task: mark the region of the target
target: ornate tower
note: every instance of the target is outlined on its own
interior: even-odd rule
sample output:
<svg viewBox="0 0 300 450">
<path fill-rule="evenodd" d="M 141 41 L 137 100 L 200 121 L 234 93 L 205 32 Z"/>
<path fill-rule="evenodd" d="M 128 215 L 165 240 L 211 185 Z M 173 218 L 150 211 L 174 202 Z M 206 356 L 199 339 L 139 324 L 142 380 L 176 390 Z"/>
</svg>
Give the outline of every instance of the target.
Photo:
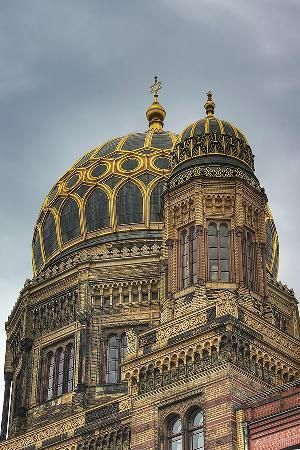
<svg viewBox="0 0 300 450">
<path fill-rule="evenodd" d="M 243 406 L 246 399 L 269 389 L 300 378 L 299 317 L 294 293 L 276 280 L 278 267 L 278 238 L 265 193 L 254 174 L 253 155 L 246 138 L 235 126 L 214 116 L 215 105 L 210 91 L 205 105 L 206 117 L 191 124 L 178 136 L 162 129 L 166 113 L 158 101 L 159 83 L 156 78 L 152 90 L 154 101 L 146 112 L 150 127 L 145 133 L 133 133 L 111 140 L 80 158 L 55 185 L 42 206 L 33 237 L 33 280 L 27 280 L 7 323 L 7 343 L 5 367 L 5 389 L 2 422 L 0 449 L 13 450 L 53 449 L 58 450 L 223 450 L 244 449 L 242 436 Z"/>
</svg>

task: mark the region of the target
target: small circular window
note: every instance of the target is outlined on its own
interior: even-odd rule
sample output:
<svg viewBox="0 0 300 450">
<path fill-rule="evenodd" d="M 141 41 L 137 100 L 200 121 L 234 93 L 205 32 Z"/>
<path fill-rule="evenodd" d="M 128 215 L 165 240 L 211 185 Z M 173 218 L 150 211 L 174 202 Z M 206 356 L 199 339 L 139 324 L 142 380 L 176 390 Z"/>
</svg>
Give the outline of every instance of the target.
<svg viewBox="0 0 300 450">
<path fill-rule="evenodd" d="M 121 168 L 126 171 L 130 171 L 134 170 L 138 167 L 139 163 L 139 160 L 134 158 L 128 158 L 121 164 Z"/>
<path fill-rule="evenodd" d="M 165 170 L 169 169 L 169 159 L 164 157 L 159 157 L 155 159 L 154 162 L 155 167 Z"/>
<path fill-rule="evenodd" d="M 79 179 L 79 175 L 78 174 L 74 174 L 76 175 L 71 176 L 67 182 L 66 185 L 66 187 L 70 189 L 71 188 L 77 183 Z"/>
<path fill-rule="evenodd" d="M 104 164 L 99 164 L 92 170 L 91 175 L 93 177 L 97 178 L 101 176 L 106 172 L 107 168 L 108 167 Z"/>
</svg>

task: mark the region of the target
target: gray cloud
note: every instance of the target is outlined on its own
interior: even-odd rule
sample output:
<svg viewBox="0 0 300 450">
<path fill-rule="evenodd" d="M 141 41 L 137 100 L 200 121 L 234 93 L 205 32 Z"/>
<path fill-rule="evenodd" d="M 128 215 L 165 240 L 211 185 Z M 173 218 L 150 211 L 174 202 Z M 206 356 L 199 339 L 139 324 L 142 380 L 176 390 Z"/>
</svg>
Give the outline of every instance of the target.
<svg viewBox="0 0 300 450">
<path fill-rule="evenodd" d="M 281 253 L 280 278 L 300 295 L 298 222 L 300 218 L 298 203 L 299 189 L 299 64 L 300 43 L 298 36 L 300 10 L 298 1 L 256 0 L 249 2 L 237 0 L 158 0 L 101 1 L 55 0 L 49 2 L 30 0 L 23 2 L 13 0 L 0 4 L 0 111 L 1 167 L 0 188 L 2 193 L 0 247 L 2 252 L 0 276 L 1 288 L 1 368 L 4 354 L 4 323 L 26 278 L 31 276 L 31 241 L 34 224 L 44 198 L 54 183 L 82 153 L 113 136 L 146 129 L 145 110 L 150 103 L 149 86 L 155 73 L 163 80 L 164 88 L 161 94 L 161 101 L 167 109 L 166 128 L 178 132 L 188 123 L 202 116 L 206 90 L 211 89 L 214 93 L 218 115 L 235 123 L 245 132 L 256 155 L 256 173 L 267 191 L 279 233 Z"/>
</svg>

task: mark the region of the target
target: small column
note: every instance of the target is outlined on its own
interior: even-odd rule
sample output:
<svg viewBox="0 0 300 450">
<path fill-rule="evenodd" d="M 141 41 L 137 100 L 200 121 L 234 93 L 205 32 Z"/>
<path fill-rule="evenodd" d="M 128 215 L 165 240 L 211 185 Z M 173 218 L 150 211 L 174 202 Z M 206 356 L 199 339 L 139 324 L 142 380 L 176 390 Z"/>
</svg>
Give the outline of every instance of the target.
<svg viewBox="0 0 300 450">
<path fill-rule="evenodd" d="M 13 374 L 10 372 L 4 372 L 4 376 L 5 386 L 4 390 L 3 407 L 2 413 L 1 432 L 0 439 L 1 441 L 6 440 L 7 433 L 8 417 L 10 407 L 11 385 Z"/>
</svg>

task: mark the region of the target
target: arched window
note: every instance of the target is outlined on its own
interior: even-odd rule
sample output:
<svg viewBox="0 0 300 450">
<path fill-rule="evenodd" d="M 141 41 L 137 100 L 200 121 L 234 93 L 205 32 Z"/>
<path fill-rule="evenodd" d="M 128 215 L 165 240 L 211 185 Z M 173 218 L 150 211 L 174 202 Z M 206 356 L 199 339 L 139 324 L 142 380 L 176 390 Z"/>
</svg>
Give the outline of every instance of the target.
<svg viewBox="0 0 300 450">
<path fill-rule="evenodd" d="M 182 421 L 180 417 L 177 416 L 171 420 L 168 427 L 168 437 L 167 435 L 168 443 L 168 450 L 182 450 L 183 448 L 183 440 L 182 425 Z"/>
<path fill-rule="evenodd" d="M 48 351 L 45 357 L 43 366 L 42 389 L 41 401 L 47 401 L 53 399 L 73 390 L 74 386 L 74 347 L 72 343 L 70 343 L 65 347 L 60 346 L 55 350 Z"/>
<path fill-rule="evenodd" d="M 243 236 L 243 261 L 244 281 L 248 288 L 253 290 L 255 285 L 255 252 L 253 232 L 247 231 Z"/>
<path fill-rule="evenodd" d="M 132 182 L 128 182 L 122 186 L 117 195 L 116 208 L 117 222 L 119 225 L 124 224 L 137 223 L 141 223 L 143 220 L 143 200 L 141 192 L 139 188 Z"/>
<path fill-rule="evenodd" d="M 45 400 L 50 400 L 53 398 L 54 394 L 54 378 L 55 364 L 55 360 L 53 352 L 49 352 L 46 357 L 46 361 L 45 382 Z"/>
<path fill-rule="evenodd" d="M 33 242 L 33 252 L 35 265 L 38 270 L 43 263 L 43 260 L 40 242 L 40 238 L 39 235 L 38 230 L 36 230 L 34 235 Z"/>
<path fill-rule="evenodd" d="M 153 222 L 160 222 L 161 220 L 160 216 L 161 206 L 161 198 L 164 188 L 165 182 L 161 182 L 156 185 L 152 191 L 150 201 L 150 221 Z"/>
<path fill-rule="evenodd" d="M 195 226 L 192 226 L 181 231 L 181 258 L 182 280 L 182 287 L 185 288 L 189 286 L 193 285 L 197 283 L 198 259 L 197 239 L 197 235 Z"/>
<path fill-rule="evenodd" d="M 43 225 L 43 230 L 42 234 L 43 234 L 44 249 L 47 257 L 49 257 L 58 247 L 55 222 L 53 215 L 49 211 Z"/>
<path fill-rule="evenodd" d="M 119 382 L 120 377 L 119 376 L 119 360 L 120 356 L 119 347 L 119 341 L 117 335 L 111 335 L 108 339 L 107 347 L 106 370 L 106 382 L 110 384 L 114 384 Z"/>
<path fill-rule="evenodd" d="M 65 354 L 64 350 L 61 348 L 57 350 L 56 355 L 56 363 L 57 365 L 56 370 L 57 368 L 56 381 L 57 385 L 56 386 L 56 396 L 61 396 L 64 392 L 64 380 L 65 370 L 64 372 L 65 366 Z"/>
<path fill-rule="evenodd" d="M 98 188 L 93 191 L 90 195 L 87 200 L 86 209 L 86 223 L 88 231 L 93 231 L 105 227 L 109 226 L 109 205 L 108 198 L 105 192 Z"/>
<path fill-rule="evenodd" d="M 69 198 L 65 204 L 62 210 L 60 219 L 61 227 L 62 240 L 64 243 L 80 235 L 80 228 L 79 213 L 78 206 L 76 202 L 73 198 Z"/>
<path fill-rule="evenodd" d="M 253 286 L 253 245 L 251 233 L 247 233 L 247 275 L 248 285 L 251 289 Z"/>
<path fill-rule="evenodd" d="M 209 279 L 212 281 L 219 281 L 228 282 L 230 279 L 230 268 L 229 245 L 229 234 L 228 225 L 225 223 L 218 224 L 216 223 L 210 223 L 208 227 L 208 247 L 209 269 Z"/>
<path fill-rule="evenodd" d="M 66 388 L 66 392 L 70 392 L 73 390 L 74 382 L 74 348 L 73 344 L 69 344 L 67 347 L 67 368 L 66 373 L 67 371 L 66 383 L 67 381 Z"/>
<path fill-rule="evenodd" d="M 127 338 L 124 332 L 120 337 L 115 334 L 110 335 L 107 340 L 106 359 L 106 383 L 111 384 L 121 383 L 121 365 L 124 360 L 127 348 Z"/>
<path fill-rule="evenodd" d="M 204 450 L 204 442 L 203 419 L 203 412 L 199 409 L 195 409 L 190 415 L 188 422 L 188 450 Z"/>
</svg>

